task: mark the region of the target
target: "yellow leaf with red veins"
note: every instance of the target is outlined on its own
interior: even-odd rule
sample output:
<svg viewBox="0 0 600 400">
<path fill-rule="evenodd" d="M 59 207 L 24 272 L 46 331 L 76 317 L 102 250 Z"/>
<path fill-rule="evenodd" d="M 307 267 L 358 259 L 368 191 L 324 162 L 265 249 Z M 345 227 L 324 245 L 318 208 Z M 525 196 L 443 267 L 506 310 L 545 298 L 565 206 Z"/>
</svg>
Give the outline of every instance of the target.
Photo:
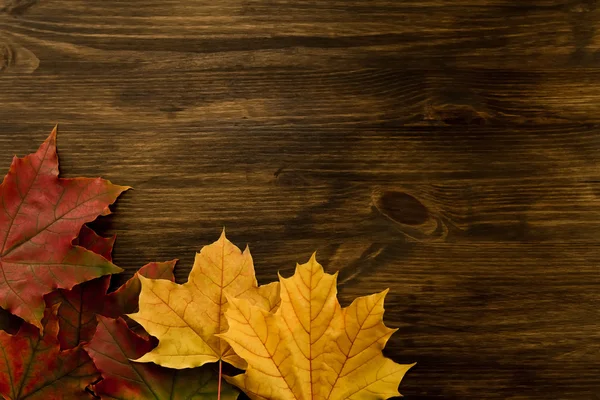
<svg viewBox="0 0 600 400">
<path fill-rule="evenodd" d="M 227 239 L 224 231 L 218 241 L 201 249 L 196 255 L 195 261 L 187 282 L 181 285 L 167 280 L 156 280 L 139 277 L 142 286 L 139 301 L 139 311 L 128 316 L 143 326 L 148 333 L 159 340 L 158 346 L 135 361 L 142 362 L 152 362 L 170 368 L 191 368 L 222 360 L 238 368 L 245 368 L 245 362 L 235 354 L 229 344 L 215 335 L 225 332 L 229 327 L 224 314 L 227 304 L 227 296 L 240 297 L 259 308 L 267 310 L 275 310 L 279 301 L 279 284 L 276 282 L 259 288 L 255 276 L 253 261 L 248 248 L 242 251 Z"/>
<path fill-rule="evenodd" d="M 326 274 L 314 255 L 307 264 L 297 265 L 295 274 L 290 278 L 281 278 L 281 304 L 276 312 L 269 312 L 245 299 L 228 297 L 229 305 L 226 315 L 230 329 L 220 336 L 230 344 L 237 354 L 246 360 L 248 365 L 246 373 L 231 377 L 227 377 L 227 381 L 239 387 L 252 399 L 302 400 L 383 399 L 399 395 L 398 387 L 402 378 L 412 365 L 400 365 L 383 356 L 382 351 L 388 339 L 396 331 L 385 326 L 383 322 L 383 303 L 387 290 L 377 294 L 358 298 L 348 307 L 342 309 L 338 302 L 336 285 L 337 275 Z"/>
</svg>

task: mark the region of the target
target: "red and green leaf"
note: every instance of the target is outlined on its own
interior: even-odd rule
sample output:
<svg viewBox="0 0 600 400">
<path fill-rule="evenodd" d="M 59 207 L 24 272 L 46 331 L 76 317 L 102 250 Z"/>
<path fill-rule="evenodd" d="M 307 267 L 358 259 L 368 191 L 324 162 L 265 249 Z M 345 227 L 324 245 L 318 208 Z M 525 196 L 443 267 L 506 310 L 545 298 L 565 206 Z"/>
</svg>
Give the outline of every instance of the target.
<svg viewBox="0 0 600 400">
<path fill-rule="evenodd" d="M 109 261 L 112 261 L 112 252 L 116 237 L 115 235 L 108 238 L 105 238 L 99 235 L 86 225 L 83 225 L 77 237 L 73 242 L 74 245 L 83 247 L 88 250 L 100 255 Z"/>
<path fill-rule="evenodd" d="M 18 316 L 40 328 L 45 306 L 43 296 L 57 288 L 70 289 L 77 284 L 101 276 L 123 271 L 101 255 L 72 244 L 84 223 L 93 221 L 97 216 L 110 214 L 109 206 L 127 187 L 114 185 L 107 180 L 86 178 L 63 179 L 58 177 L 58 159 L 56 151 L 56 127 L 37 152 L 20 159 L 15 157 L 8 173 L 0 186 L 0 292 L 0 307 Z"/>
<path fill-rule="evenodd" d="M 97 367 L 101 372 L 103 380 L 94 386 L 94 391 L 102 398 L 108 398 L 120 400 L 131 399 L 145 400 L 149 399 L 156 400 L 168 399 L 179 400 L 187 399 L 194 400 L 208 399 L 212 400 L 218 398 L 218 382 L 216 374 L 210 368 L 204 367 L 179 370 L 166 368 L 150 363 L 141 364 L 130 361 L 142 356 L 153 348 L 153 343 L 137 335 L 129 329 L 122 317 L 117 320 L 98 316 L 99 321 L 98 328 L 92 340 L 85 347 Z M 238 394 L 229 384 L 222 384 L 220 398 L 224 400 L 232 400 L 237 398 Z"/>
<path fill-rule="evenodd" d="M 58 330 L 57 305 L 46 309 L 42 322 L 44 329 L 43 337 L 35 326 L 25 323 L 21 327 L 16 335 L 10 335 L 5 332 L 0 332 L 0 395 L 9 400 L 49 400 L 78 399 L 86 397 L 85 389 L 88 384 L 98 378 L 99 375 L 92 361 L 81 346 L 65 351 L 60 352 L 57 337 Z"/>
<path fill-rule="evenodd" d="M 62 350 L 69 349 L 74 347 L 83 342 L 88 342 L 94 334 L 97 324 L 96 317 L 103 309 L 103 299 L 109 286 L 110 280 L 110 276 L 104 276 L 75 286 L 70 290 L 60 289 L 46 296 L 46 302 L 49 307 L 56 304 L 61 304 L 58 311 L 59 327 L 58 339 Z"/>
<path fill-rule="evenodd" d="M 116 318 L 125 314 L 133 313 L 138 311 L 138 301 L 141 290 L 141 283 L 137 276 L 142 276 L 146 278 L 155 279 L 164 279 L 174 282 L 174 277 L 173 270 L 177 260 L 172 260 L 165 262 L 153 262 L 146 265 L 139 269 L 132 278 L 115 291 L 106 296 L 104 302 L 104 308 L 101 314 L 108 317 Z"/>
<path fill-rule="evenodd" d="M 76 347 L 79 343 L 91 340 L 96 328 L 96 321 L 95 316 L 102 311 L 103 307 L 102 301 L 109 286 L 110 276 L 107 275 L 96 279 L 76 285 L 71 290 L 59 289 L 45 296 L 47 306 L 61 303 L 58 311 L 59 327 L 58 339 L 62 350 Z M 115 237 L 105 238 L 98 235 L 90 228 L 84 225 L 81 230 L 79 236 L 72 242 L 76 245 L 81 246 L 102 256 L 112 262 L 112 253 Z"/>
<path fill-rule="evenodd" d="M 47 305 L 51 305 L 61 303 L 58 313 L 60 328 L 58 337 L 62 350 L 75 347 L 80 343 L 90 341 L 96 329 L 97 324 L 96 315 L 102 315 L 114 318 L 137 311 L 139 294 L 141 289 L 141 285 L 138 278 L 139 274 L 149 278 L 174 280 L 173 269 L 175 261 L 149 263 L 143 267 L 121 287 L 116 291 L 107 295 L 107 290 L 109 286 L 109 276 L 102 277 L 77 285 L 70 290 L 60 289 L 45 296 Z"/>
<path fill-rule="evenodd" d="M 69 342 L 68 335 L 70 324 L 63 323 L 69 319 L 63 315 L 71 312 L 72 305 L 79 296 L 65 296 L 65 293 L 71 292 L 63 289 L 59 289 L 45 296 L 46 304 L 51 305 L 61 302 L 62 304 L 58 311 L 59 325 L 59 341 L 62 349 L 75 347 L 78 341 L 71 345 L 66 345 Z M 115 235 L 109 238 L 104 238 L 98 235 L 91 229 L 85 225 L 83 225 L 78 237 L 73 242 L 74 245 L 78 245 L 103 256 L 103 257 L 112 262 L 111 254 L 115 239 Z M 19 329 L 23 320 L 0 307 L 0 329 L 5 331 L 11 334 L 15 334 Z M 87 287 L 87 292 L 99 285 L 95 280 L 89 282 L 89 288 L 87 283 L 80 284 Z M 98 279 L 104 279 L 108 282 L 109 275 Z M 94 334 L 92 330 L 89 339 Z M 73 288 L 74 292 L 76 287 L 81 287 L 78 285 Z M 80 296 L 81 292 L 79 289 L 78 293 Z M 95 330 L 95 323 L 93 328 Z"/>
</svg>

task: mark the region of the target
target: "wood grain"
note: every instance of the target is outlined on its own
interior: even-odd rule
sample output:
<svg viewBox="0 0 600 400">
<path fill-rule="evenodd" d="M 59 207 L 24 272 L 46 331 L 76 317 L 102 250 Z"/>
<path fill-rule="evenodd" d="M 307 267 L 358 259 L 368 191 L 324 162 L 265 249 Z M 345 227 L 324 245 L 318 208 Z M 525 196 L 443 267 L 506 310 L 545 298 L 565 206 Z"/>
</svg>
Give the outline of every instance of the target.
<svg viewBox="0 0 600 400">
<path fill-rule="evenodd" d="M 103 234 L 118 233 L 114 262 L 127 269 L 122 281 L 147 262 L 179 258 L 176 279 L 185 281 L 197 249 L 215 240 L 224 225 L 234 243 L 250 246 L 261 283 L 292 273 L 296 262 L 305 262 L 314 250 L 328 271 L 340 270 L 340 298 L 345 305 L 357 296 L 391 288 L 386 305 L 386 322 L 399 330 L 389 342 L 387 353 L 399 362 L 418 362 L 399 388 L 407 399 L 600 399 L 600 65 L 600 9 L 596 0 L 499 0 L 341 1 L 247 0 L 199 1 L 0 0 L 0 164 L 8 168 L 12 155 L 32 152 L 58 121 L 61 170 L 64 176 L 100 176 L 135 188 L 120 199 L 113 214 L 94 223 Z"/>
</svg>

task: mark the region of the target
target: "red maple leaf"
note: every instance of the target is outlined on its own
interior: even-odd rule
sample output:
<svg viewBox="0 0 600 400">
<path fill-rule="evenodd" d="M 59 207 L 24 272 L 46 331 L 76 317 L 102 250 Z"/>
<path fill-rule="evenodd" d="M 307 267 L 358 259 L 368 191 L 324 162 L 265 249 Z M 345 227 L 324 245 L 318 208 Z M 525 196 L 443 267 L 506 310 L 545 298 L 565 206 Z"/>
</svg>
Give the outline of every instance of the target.
<svg viewBox="0 0 600 400">
<path fill-rule="evenodd" d="M 78 399 L 86 397 L 85 389 L 88 384 L 98 378 L 99 375 L 92 361 L 81 346 L 65 351 L 59 351 L 59 344 L 57 339 L 58 327 L 57 313 L 58 305 L 47 308 L 42 323 L 44 327 L 44 332 L 42 337 L 38 328 L 24 322 L 16 335 L 11 335 L 5 332 L 0 332 L 0 348 L 3 352 L 0 356 L 0 395 L 9 400 L 51 400 Z"/>
<path fill-rule="evenodd" d="M 100 255 L 110 261 L 112 261 L 112 251 L 116 237 L 115 235 L 105 238 L 99 235 L 86 225 L 83 225 L 77 238 L 73 242 L 73 244 L 83 247 Z"/>
<path fill-rule="evenodd" d="M 74 286 L 71 290 L 60 289 L 45 296 L 46 302 L 48 306 L 60 303 L 58 314 L 60 328 L 58 337 L 62 350 L 72 348 L 83 342 L 88 342 L 94 334 L 97 324 L 96 315 L 102 315 L 115 318 L 128 313 L 136 312 L 138 308 L 138 299 L 141 288 L 138 275 L 153 279 L 165 279 L 174 280 L 173 270 L 176 260 L 165 262 L 154 262 L 146 265 L 117 290 L 107 295 L 107 291 L 109 284 L 109 275 Z M 98 237 L 97 241 L 108 240 Z"/>
<path fill-rule="evenodd" d="M 104 306 L 102 301 L 110 282 L 110 276 L 107 275 L 96 279 L 76 285 L 71 290 L 59 289 L 45 296 L 46 303 L 49 307 L 55 304 L 60 304 L 58 311 L 59 326 L 58 339 L 62 350 L 75 347 L 81 342 L 90 340 L 96 330 L 96 314 L 101 312 Z M 115 237 L 105 238 L 98 235 L 91 229 L 84 224 L 79 235 L 72 243 L 81 246 L 102 256 L 112 262 L 112 253 Z"/>
<path fill-rule="evenodd" d="M 96 315 L 102 311 L 103 307 L 103 299 L 110 282 L 109 276 L 104 276 L 75 286 L 70 290 L 60 289 L 50 294 L 45 297 L 48 307 L 57 304 L 61 304 L 58 311 L 59 325 L 60 329 L 58 335 L 61 350 L 69 349 L 75 347 L 80 343 L 89 341 L 94 334 L 97 324 Z"/>
<path fill-rule="evenodd" d="M 104 308 L 101 314 L 107 317 L 116 318 L 125 314 L 133 313 L 138 311 L 138 301 L 141 290 L 141 284 L 138 276 L 142 276 L 151 279 L 163 279 L 173 281 L 175 280 L 173 270 L 177 260 L 173 260 L 165 262 L 153 262 L 146 265 L 139 269 L 132 278 L 115 291 L 106 296 L 104 302 Z"/>
<path fill-rule="evenodd" d="M 9 171 L 0 187 L 0 307 L 18 316 L 40 328 L 45 306 L 43 296 L 57 288 L 71 289 L 75 284 L 105 275 L 123 271 L 101 255 L 72 244 L 83 224 L 94 220 L 99 215 L 106 215 L 110 213 L 109 207 L 127 187 L 114 185 L 108 181 L 98 178 L 85 178 L 63 179 L 58 177 L 58 159 L 56 151 L 56 127 L 37 152 L 20 159 L 15 156 Z"/>
<path fill-rule="evenodd" d="M 59 289 L 45 296 L 46 304 L 51 305 L 61 303 L 58 313 L 59 323 L 59 333 L 58 337 L 61 344 L 61 349 L 71 348 L 75 346 L 78 342 L 72 345 L 68 345 L 68 338 L 72 336 L 72 326 L 68 322 L 69 320 L 67 316 L 72 313 L 70 300 L 83 295 L 83 291 L 76 296 L 65 297 L 63 293 L 69 293 L 81 286 L 86 291 L 94 293 L 94 286 L 103 286 L 103 283 L 96 282 L 103 280 L 108 287 L 110 276 L 106 276 L 75 286 L 72 291 Z M 78 245 L 101 255 L 108 260 L 112 262 L 112 250 L 115 240 L 115 236 L 108 238 L 104 238 L 98 235 L 91 229 L 85 225 L 83 225 L 78 237 L 73 242 L 74 245 Z M 0 307 L 0 329 L 5 331 L 11 334 L 15 334 L 19 329 L 23 320 Z M 87 319 L 83 318 L 79 320 L 85 325 Z M 93 334 L 93 330 L 89 335 L 90 339 Z M 102 310 L 102 304 L 98 307 Z M 95 323 L 92 328 L 95 329 Z"/>
<path fill-rule="evenodd" d="M 94 391 L 103 398 L 122 400 L 136 399 L 141 400 L 150 400 L 171 399 L 175 400 L 194 399 L 216 399 L 218 395 L 218 381 L 214 372 L 206 366 L 197 368 L 180 370 L 166 368 L 150 363 L 137 363 L 131 360 L 142 356 L 154 347 L 153 343 L 137 335 L 129 329 L 122 317 L 117 320 L 98 316 L 99 320 L 97 331 L 90 343 L 84 346 L 97 367 L 101 371 L 103 380 L 94 386 Z M 220 398 L 224 400 L 233 400 L 237 398 L 238 394 L 229 384 L 223 383 L 221 390 Z"/>
</svg>

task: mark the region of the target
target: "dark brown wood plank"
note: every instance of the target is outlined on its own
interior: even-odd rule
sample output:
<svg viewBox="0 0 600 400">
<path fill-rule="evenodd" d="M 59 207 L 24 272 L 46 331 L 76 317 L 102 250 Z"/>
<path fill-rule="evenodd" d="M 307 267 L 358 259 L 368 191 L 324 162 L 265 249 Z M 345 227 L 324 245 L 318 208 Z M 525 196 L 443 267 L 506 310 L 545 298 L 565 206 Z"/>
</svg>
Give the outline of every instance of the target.
<svg viewBox="0 0 600 400">
<path fill-rule="evenodd" d="M 400 329 L 389 342 L 387 353 L 399 362 L 419 362 L 400 387 L 407 399 L 600 399 L 600 298 L 599 294 L 600 170 L 599 12 L 596 1 L 425 0 L 421 1 L 364 0 L 303 2 L 287 0 L 160 1 L 0 0 L 0 169 L 8 169 L 12 155 L 33 152 L 58 121 L 59 151 L 63 176 L 101 176 L 135 188 L 121 197 L 113 214 L 93 223 L 100 232 L 118 234 L 114 261 L 126 269 L 122 281 L 146 262 L 180 258 L 176 278 L 184 282 L 198 248 L 215 240 L 223 227 L 238 246 L 250 245 L 261 283 L 292 273 L 296 262 L 304 262 L 314 250 L 328 272 L 340 271 L 340 300 L 346 305 L 355 297 L 390 288 L 386 309 L 387 324 Z"/>
<path fill-rule="evenodd" d="M 78 0 L 51 2 L 27 0 L 4 0 L 4 11 L 0 18 L 0 31 L 41 60 L 52 60 L 41 67 L 56 72 L 66 69 L 99 69 L 108 64 L 117 69 L 157 70 L 189 68 L 213 69 L 259 67 L 379 67 L 393 65 L 414 66 L 505 67 L 597 65 L 599 40 L 596 31 L 600 11 L 593 0 L 517 2 L 508 0 L 488 1 L 380 1 L 318 2 L 229 0 L 220 2 L 145 1 L 126 4 L 118 0 L 93 2 Z M 25 68 L 16 64 L 16 69 L 32 70 L 29 62 Z"/>
<path fill-rule="evenodd" d="M 568 399 L 593 393 L 598 389 L 597 371 L 599 285 L 597 239 L 600 222 L 597 205 L 598 171 L 593 166 L 598 155 L 597 132 L 557 126 L 554 133 L 531 128 L 518 131 L 480 127 L 467 133 L 455 128 L 353 129 L 308 130 L 299 128 L 225 129 L 219 131 L 198 127 L 195 132 L 177 133 L 178 127 L 169 126 L 120 129 L 83 123 L 66 125 L 59 135 L 60 155 L 66 176 L 99 174 L 135 188 L 119 201 L 116 214 L 96 224 L 103 232 L 119 234 L 114 259 L 132 275 L 134 269 L 151 260 L 181 259 L 176 276 L 184 282 L 197 249 L 215 239 L 223 225 L 239 246 L 250 244 L 261 282 L 275 279 L 277 270 L 290 275 L 296 262 L 304 262 L 315 249 L 328 271 L 340 270 L 341 300 L 347 304 L 352 298 L 391 287 L 385 320 L 401 330 L 390 341 L 389 354 L 403 362 L 419 361 L 417 369 L 407 377 L 403 392 L 411 398 L 531 398 L 558 390 Z M 12 147 L 22 154 L 36 147 L 31 138 L 41 141 L 45 134 L 22 133 L 12 136 L 0 135 L 1 148 Z M 3 163 L 8 166 L 10 152 L 6 152 Z"/>
<path fill-rule="evenodd" d="M 175 124 L 197 123 L 201 119 L 205 126 L 258 124 L 267 125 L 365 125 L 440 126 L 521 125 L 550 126 L 554 124 L 600 123 L 600 88 L 595 84 L 600 78 L 600 68 L 572 69 L 543 69 L 533 72 L 491 69 L 416 69 L 307 70 L 280 70 L 262 69 L 227 71 L 197 71 L 131 72 L 116 74 L 110 68 L 100 73 L 80 71 L 76 74 L 44 74 L 38 71 L 32 75 L 19 75 L 8 73 L 0 75 L 2 112 L 9 114 L 19 113 L 26 120 L 36 117 L 59 122 L 80 118 L 104 122 L 106 118 L 160 124 L 167 120 Z M 61 109 L 43 106 L 56 101 L 61 101 Z"/>
</svg>

